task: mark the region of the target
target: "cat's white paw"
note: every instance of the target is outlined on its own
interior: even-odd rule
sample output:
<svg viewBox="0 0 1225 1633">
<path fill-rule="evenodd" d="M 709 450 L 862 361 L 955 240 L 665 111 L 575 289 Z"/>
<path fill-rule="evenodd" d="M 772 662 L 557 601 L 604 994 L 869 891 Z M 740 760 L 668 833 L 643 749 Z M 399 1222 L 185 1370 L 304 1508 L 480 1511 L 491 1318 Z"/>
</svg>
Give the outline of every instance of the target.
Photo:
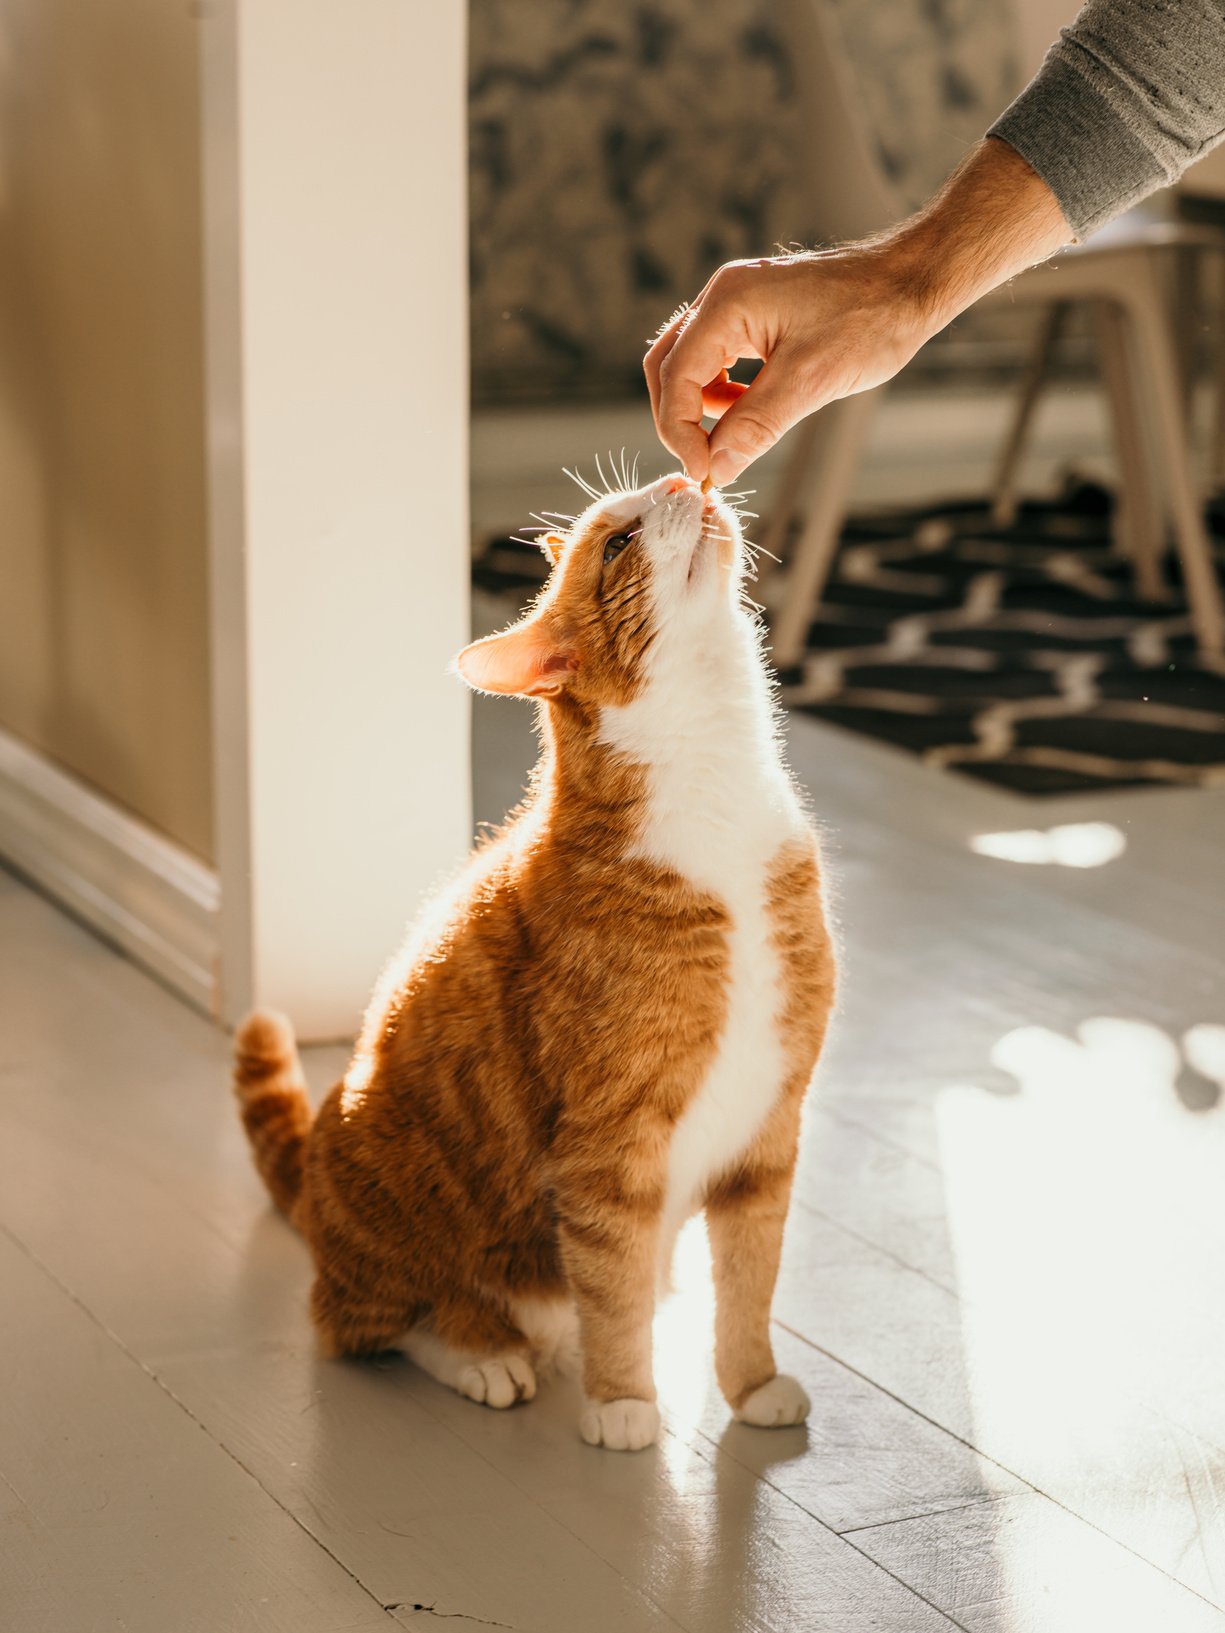
<svg viewBox="0 0 1225 1633">
<path fill-rule="evenodd" d="M 523 1357 L 511 1354 L 486 1359 L 464 1366 L 458 1376 L 455 1386 L 459 1393 L 477 1402 L 499 1409 L 511 1407 L 519 1401 L 529 1401 L 536 1395 L 536 1376 L 531 1364 Z"/>
<path fill-rule="evenodd" d="M 580 1432 L 584 1441 L 590 1445 L 616 1450 L 640 1450 L 655 1443 L 660 1433 L 660 1413 L 655 1403 L 635 1398 L 623 1398 L 607 1402 L 587 1402 L 580 1417 Z"/>
<path fill-rule="evenodd" d="M 788 1375 L 778 1374 L 751 1394 L 733 1414 L 739 1421 L 759 1427 L 778 1427 L 795 1425 L 807 1419 L 811 1404 L 808 1396 L 800 1384 Z"/>
</svg>

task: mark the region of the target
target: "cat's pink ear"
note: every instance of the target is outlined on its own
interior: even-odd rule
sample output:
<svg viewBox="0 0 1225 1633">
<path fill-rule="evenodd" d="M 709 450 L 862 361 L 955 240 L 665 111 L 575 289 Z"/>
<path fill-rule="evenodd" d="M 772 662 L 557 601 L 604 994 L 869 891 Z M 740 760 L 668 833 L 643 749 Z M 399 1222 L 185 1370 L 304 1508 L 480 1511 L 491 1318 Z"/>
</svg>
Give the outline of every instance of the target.
<svg viewBox="0 0 1225 1633">
<path fill-rule="evenodd" d="M 541 548 L 553 566 L 557 565 L 566 547 L 566 539 L 562 534 L 555 532 L 550 532 L 539 537 L 538 542 Z"/>
<path fill-rule="evenodd" d="M 578 656 L 572 649 L 562 646 L 540 619 L 524 620 L 500 633 L 478 641 L 463 650 L 455 660 L 455 669 L 470 686 L 483 692 L 534 697 L 557 696 L 578 670 Z"/>
</svg>

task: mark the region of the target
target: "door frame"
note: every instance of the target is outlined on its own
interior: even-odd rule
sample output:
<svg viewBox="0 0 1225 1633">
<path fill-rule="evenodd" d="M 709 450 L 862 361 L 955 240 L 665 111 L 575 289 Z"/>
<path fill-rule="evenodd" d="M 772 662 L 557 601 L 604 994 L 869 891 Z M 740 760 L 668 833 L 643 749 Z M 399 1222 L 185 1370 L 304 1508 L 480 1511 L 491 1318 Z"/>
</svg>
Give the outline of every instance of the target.
<svg viewBox="0 0 1225 1633">
<path fill-rule="evenodd" d="M 214 768 L 219 883 L 219 1015 L 230 1025 L 255 1004 L 284 1009 L 307 1040 L 351 1035 L 375 978 L 419 901 L 464 855 L 471 835 L 469 697 L 447 667 L 469 632 L 466 6 L 405 5 L 405 0 L 213 0 L 200 16 Z"/>
</svg>

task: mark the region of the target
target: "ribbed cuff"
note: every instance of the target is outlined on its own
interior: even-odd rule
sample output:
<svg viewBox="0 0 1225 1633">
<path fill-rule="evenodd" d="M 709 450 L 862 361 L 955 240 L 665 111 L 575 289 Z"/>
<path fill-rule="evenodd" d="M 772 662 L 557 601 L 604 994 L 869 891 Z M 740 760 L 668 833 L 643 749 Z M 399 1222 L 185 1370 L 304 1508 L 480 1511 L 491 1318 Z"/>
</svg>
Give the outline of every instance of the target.
<svg viewBox="0 0 1225 1633">
<path fill-rule="evenodd" d="M 987 132 L 1010 144 L 1050 188 L 1078 242 L 1167 182 L 1165 171 L 1110 103 L 1058 54 L 1050 54 L 1036 77 Z"/>
</svg>

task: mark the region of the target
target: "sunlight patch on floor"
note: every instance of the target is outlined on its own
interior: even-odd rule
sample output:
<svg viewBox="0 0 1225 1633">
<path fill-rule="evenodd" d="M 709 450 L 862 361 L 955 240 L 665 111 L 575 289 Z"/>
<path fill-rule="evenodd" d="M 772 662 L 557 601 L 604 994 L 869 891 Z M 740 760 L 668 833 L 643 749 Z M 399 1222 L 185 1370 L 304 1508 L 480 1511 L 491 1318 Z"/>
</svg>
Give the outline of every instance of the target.
<svg viewBox="0 0 1225 1633">
<path fill-rule="evenodd" d="M 1056 865 L 1074 868 L 1091 868 L 1105 865 L 1121 856 L 1126 848 L 1126 837 L 1118 827 L 1109 822 L 1093 821 L 1089 822 L 1057 825 L 1046 830 L 1034 829 L 978 834 L 971 838 L 969 847 L 978 854 L 1019 864 L 1038 865 Z"/>
<path fill-rule="evenodd" d="M 1007 1466 L 1014 1455 L 1038 1484 L 1118 1485 L 1119 1502 L 1190 1550 L 1200 1547 L 1188 1517 L 1181 1457 L 1171 1429 L 1192 1397 L 1210 1404 L 1217 1389 L 1214 1331 L 1225 1287 L 1215 1238 L 1203 1234 L 1203 1198 L 1220 1192 L 1225 1163 L 1225 1111 L 1219 1094 L 1191 1101 L 1178 1093 L 1188 1071 L 1225 1067 L 1225 1027 L 1207 1023 L 1188 1032 L 1186 1048 L 1153 1023 L 1100 1016 L 1083 1022 L 1071 1037 L 1037 1024 L 1009 1030 L 991 1050 L 991 1063 L 1017 1080 L 1013 1093 L 950 1084 L 938 1095 L 937 1116 L 949 1232 L 963 1310 L 963 1346 L 974 1437 Z M 997 1544 L 1006 1566 L 1007 1540 Z"/>
</svg>

